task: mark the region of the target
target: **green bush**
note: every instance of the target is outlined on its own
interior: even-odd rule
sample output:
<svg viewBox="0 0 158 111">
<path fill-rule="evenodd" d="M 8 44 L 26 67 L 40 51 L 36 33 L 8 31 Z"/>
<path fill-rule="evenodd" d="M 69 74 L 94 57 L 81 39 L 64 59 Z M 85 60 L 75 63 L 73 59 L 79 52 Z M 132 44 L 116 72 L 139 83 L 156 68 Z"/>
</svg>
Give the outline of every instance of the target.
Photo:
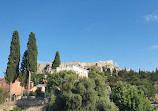
<svg viewBox="0 0 158 111">
<path fill-rule="evenodd" d="M 14 106 L 13 111 L 22 111 L 22 109 L 18 107 L 15 107 Z"/>
<path fill-rule="evenodd" d="M 6 98 L 10 97 L 9 96 L 8 92 L 4 91 L 1 87 L 0 90 L 0 104 L 5 102 Z"/>
</svg>

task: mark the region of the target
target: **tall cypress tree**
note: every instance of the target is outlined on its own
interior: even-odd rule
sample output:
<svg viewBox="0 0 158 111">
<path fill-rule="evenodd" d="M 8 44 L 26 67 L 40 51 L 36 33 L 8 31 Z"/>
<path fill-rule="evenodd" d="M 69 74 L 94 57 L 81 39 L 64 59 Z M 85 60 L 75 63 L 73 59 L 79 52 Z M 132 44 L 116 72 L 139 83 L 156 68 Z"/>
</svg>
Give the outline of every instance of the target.
<svg viewBox="0 0 158 111">
<path fill-rule="evenodd" d="M 35 35 L 32 31 L 31 34 L 30 33 L 29 38 L 27 46 L 27 54 L 28 54 L 26 58 L 27 64 L 26 68 L 28 73 L 28 78 L 29 76 L 28 81 L 28 91 L 27 94 L 28 92 L 28 96 L 29 98 L 30 89 L 30 85 L 31 73 L 36 73 L 37 71 L 37 57 L 38 53 L 37 48 Z"/>
<path fill-rule="evenodd" d="M 12 39 L 10 49 L 10 54 L 8 59 L 7 70 L 6 68 L 5 78 L 8 83 L 10 83 L 10 94 L 11 96 L 12 84 L 17 78 L 19 74 L 19 69 L 20 53 L 20 48 L 19 35 L 18 31 L 14 31 L 12 37 Z"/>
<path fill-rule="evenodd" d="M 20 71 L 21 71 L 20 76 L 20 78 L 22 86 L 26 86 L 28 81 L 28 77 L 27 64 L 27 58 L 28 54 L 27 50 L 26 50 L 23 55 L 21 66 Z"/>
<path fill-rule="evenodd" d="M 31 72 L 36 72 L 37 70 L 37 57 L 38 53 L 37 48 L 35 35 L 32 31 L 31 34 L 30 33 L 29 38 L 27 46 L 28 49 L 27 50 L 28 55 L 27 58 L 27 70 Z"/>
<path fill-rule="evenodd" d="M 60 56 L 58 51 L 57 50 L 56 55 L 54 61 L 52 63 L 52 69 L 56 69 L 57 66 L 58 68 L 61 63 L 60 60 Z"/>
</svg>

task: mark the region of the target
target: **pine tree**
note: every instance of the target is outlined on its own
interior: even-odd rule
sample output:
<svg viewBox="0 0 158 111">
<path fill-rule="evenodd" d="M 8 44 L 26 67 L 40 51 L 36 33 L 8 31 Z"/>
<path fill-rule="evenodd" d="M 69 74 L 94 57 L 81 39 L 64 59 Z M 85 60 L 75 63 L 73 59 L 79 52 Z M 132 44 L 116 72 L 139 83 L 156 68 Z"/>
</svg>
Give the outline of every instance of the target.
<svg viewBox="0 0 158 111">
<path fill-rule="evenodd" d="M 27 58 L 27 63 L 28 61 L 27 66 L 27 70 L 31 72 L 36 72 L 37 70 L 37 57 L 38 53 L 37 48 L 35 35 L 32 31 L 31 34 L 30 33 L 29 38 L 27 46 L 28 49 L 27 50 L 28 55 Z"/>
<path fill-rule="evenodd" d="M 10 54 L 8 59 L 7 70 L 6 68 L 5 78 L 8 83 L 10 83 L 10 96 L 11 94 L 12 87 L 12 83 L 14 83 L 17 78 L 19 74 L 19 69 L 20 53 L 20 48 L 19 35 L 18 31 L 14 31 L 12 37 L 12 39 L 10 49 Z M 11 100 L 11 95 L 10 98 Z"/>
<path fill-rule="evenodd" d="M 61 63 L 60 60 L 60 56 L 58 51 L 57 50 L 56 55 L 54 61 L 52 63 L 52 69 L 56 69 L 57 66 L 58 68 Z"/>
</svg>

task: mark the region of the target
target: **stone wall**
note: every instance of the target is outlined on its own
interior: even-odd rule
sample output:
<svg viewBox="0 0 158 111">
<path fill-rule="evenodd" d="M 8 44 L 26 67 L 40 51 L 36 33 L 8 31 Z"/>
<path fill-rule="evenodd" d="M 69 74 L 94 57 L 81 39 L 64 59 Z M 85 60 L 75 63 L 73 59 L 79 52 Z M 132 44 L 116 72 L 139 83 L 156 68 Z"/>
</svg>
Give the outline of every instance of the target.
<svg viewBox="0 0 158 111">
<path fill-rule="evenodd" d="M 116 64 L 118 63 L 115 63 L 115 66 L 112 60 L 108 60 L 110 61 L 101 61 L 90 63 L 80 62 L 76 61 L 72 62 L 62 62 L 60 66 L 60 67 L 71 66 L 73 65 L 78 66 L 84 69 L 87 69 L 92 67 L 95 66 L 101 71 L 103 71 L 103 67 L 105 69 L 111 68 L 110 69 L 112 72 L 114 68 L 118 71 L 122 69 Z M 48 62 L 50 63 L 43 64 L 39 64 L 37 69 L 37 73 L 51 73 L 52 71 L 51 66 L 52 68 L 52 63 Z"/>
</svg>

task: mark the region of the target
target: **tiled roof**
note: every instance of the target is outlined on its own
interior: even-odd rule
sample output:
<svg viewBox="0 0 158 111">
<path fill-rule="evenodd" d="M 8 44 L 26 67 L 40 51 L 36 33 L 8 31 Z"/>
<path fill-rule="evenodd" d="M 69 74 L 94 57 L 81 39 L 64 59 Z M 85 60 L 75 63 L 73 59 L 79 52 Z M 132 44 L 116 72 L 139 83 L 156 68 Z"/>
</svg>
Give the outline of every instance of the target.
<svg viewBox="0 0 158 111">
<path fill-rule="evenodd" d="M 5 81 L 5 78 L 0 78 L 0 81 Z"/>
</svg>

